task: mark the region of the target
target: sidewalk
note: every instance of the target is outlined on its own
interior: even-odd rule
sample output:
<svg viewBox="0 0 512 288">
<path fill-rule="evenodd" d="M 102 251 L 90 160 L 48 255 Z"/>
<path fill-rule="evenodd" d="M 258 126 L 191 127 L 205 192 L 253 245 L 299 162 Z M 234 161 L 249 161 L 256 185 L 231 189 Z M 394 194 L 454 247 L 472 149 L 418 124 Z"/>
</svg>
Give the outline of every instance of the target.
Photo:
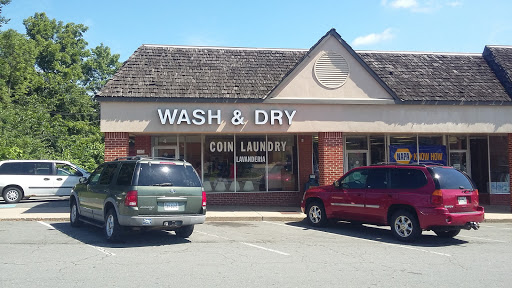
<svg viewBox="0 0 512 288">
<path fill-rule="evenodd" d="M 305 218 L 305 214 L 301 214 L 300 207 L 274 207 L 252 206 L 208 206 L 206 222 L 223 221 L 300 221 Z M 2 204 L 0 207 L 0 221 L 31 220 L 64 221 L 69 221 L 69 207 L 43 207 L 19 208 L 14 205 Z M 512 214 L 509 206 L 500 206 L 494 205 L 492 206 L 485 206 L 485 222 L 490 223 L 495 223 L 499 222 L 508 223 L 512 223 Z"/>
</svg>

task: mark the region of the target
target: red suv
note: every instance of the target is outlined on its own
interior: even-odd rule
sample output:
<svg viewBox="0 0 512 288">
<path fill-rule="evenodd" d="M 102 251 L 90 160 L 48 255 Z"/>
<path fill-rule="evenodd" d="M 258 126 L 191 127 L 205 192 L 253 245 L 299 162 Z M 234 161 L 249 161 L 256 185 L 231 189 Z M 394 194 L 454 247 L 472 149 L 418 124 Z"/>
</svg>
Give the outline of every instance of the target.
<svg viewBox="0 0 512 288">
<path fill-rule="evenodd" d="M 310 188 L 304 195 L 301 205 L 302 212 L 306 214 L 308 223 L 313 226 L 324 226 L 329 219 L 338 220 L 346 220 L 381 225 L 390 225 L 394 237 L 401 241 L 409 242 L 414 240 L 421 235 L 422 230 L 433 230 L 439 237 L 454 237 L 463 229 L 479 229 L 479 223 L 484 220 L 484 208 L 478 205 L 478 191 L 469 177 L 464 173 L 451 167 L 431 165 L 401 165 L 393 163 L 368 166 L 353 169 L 331 185 Z"/>
</svg>

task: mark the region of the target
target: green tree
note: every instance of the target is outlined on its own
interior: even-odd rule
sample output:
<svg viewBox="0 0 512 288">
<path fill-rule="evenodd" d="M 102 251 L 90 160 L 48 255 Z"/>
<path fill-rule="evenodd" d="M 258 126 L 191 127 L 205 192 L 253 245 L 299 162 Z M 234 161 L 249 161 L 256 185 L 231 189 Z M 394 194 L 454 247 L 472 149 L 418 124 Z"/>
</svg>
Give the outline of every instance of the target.
<svg viewBox="0 0 512 288">
<path fill-rule="evenodd" d="M 120 66 L 118 54 L 112 55 L 109 47 L 102 44 L 94 49 L 87 49 L 87 43 L 83 37 L 88 28 L 82 24 L 66 23 L 48 18 L 45 13 L 36 13 L 33 17 L 25 18 L 26 36 L 11 29 L 0 34 L 0 159 L 59 159 L 71 161 L 87 169 L 91 170 L 103 160 L 104 145 L 99 126 L 98 104 L 91 97 Z"/>
<path fill-rule="evenodd" d="M 4 6 L 10 3 L 12 1 L 10 0 L 0 0 L 0 28 L 1 28 L 3 24 L 7 24 L 8 23 L 10 19 L 6 19 L 5 17 L 1 16 L 2 8 Z"/>
<path fill-rule="evenodd" d="M 84 77 L 84 81 L 83 85 L 90 91 L 95 95 L 121 66 L 119 60 L 120 54 L 111 54 L 110 48 L 102 43 L 95 48 L 91 49 L 91 56 L 84 62 L 83 69 Z"/>
</svg>

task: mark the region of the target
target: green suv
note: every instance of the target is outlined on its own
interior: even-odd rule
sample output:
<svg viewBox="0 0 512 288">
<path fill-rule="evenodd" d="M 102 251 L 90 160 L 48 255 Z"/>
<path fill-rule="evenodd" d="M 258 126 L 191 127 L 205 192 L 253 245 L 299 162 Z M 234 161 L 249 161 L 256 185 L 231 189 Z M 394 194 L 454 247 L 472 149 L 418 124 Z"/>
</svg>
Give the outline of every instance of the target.
<svg viewBox="0 0 512 288">
<path fill-rule="evenodd" d="M 79 182 L 70 193 L 70 222 L 72 227 L 78 227 L 84 222 L 104 228 L 105 235 L 108 241 L 118 241 L 124 228 L 173 230 L 178 236 L 186 238 L 192 234 L 195 224 L 201 224 L 205 222 L 206 214 L 206 196 L 200 180 L 192 165 L 186 161 L 166 158 L 154 158 L 126 157 L 103 163 L 95 169 L 88 178 L 82 177 Z"/>
</svg>

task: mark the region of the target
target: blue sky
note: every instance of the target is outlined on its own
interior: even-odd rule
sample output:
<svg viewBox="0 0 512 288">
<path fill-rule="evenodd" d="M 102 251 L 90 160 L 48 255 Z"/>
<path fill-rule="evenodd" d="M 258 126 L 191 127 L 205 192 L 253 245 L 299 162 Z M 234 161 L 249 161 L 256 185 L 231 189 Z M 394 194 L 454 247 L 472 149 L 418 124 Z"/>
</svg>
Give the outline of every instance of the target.
<svg viewBox="0 0 512 288">
<path fill-rule="evenodd" d="M 67 0 L 13 0 L 2 11 L 3 16 L 12 20 L 1 29 L 13 29 L 25 33 L 22 21 L 37 12 L 45 12 L 50 17 L 60 21 L 85 24 L 89 29 L 84 37 L 92 48 L 103 43 L 111 48 L 112 53 L 119 53 L 123 62 L 142 44 L 154 44 L 278 48 L 291 48 L 310 49 L 330 28 L 335 28 L 342 38 L 356 50 L 413 51 L 440 52 L 462 52 L 481 53 L 486 45 L 512 45 L 512 0 L 353 0 L 324 1 L 280 0 L 236 1 L 212 0 L 208 1 L 194 0 L 187 1 L 163 0 L 136 1 L 96 0 L 79 1 Z"/>
</svg>

